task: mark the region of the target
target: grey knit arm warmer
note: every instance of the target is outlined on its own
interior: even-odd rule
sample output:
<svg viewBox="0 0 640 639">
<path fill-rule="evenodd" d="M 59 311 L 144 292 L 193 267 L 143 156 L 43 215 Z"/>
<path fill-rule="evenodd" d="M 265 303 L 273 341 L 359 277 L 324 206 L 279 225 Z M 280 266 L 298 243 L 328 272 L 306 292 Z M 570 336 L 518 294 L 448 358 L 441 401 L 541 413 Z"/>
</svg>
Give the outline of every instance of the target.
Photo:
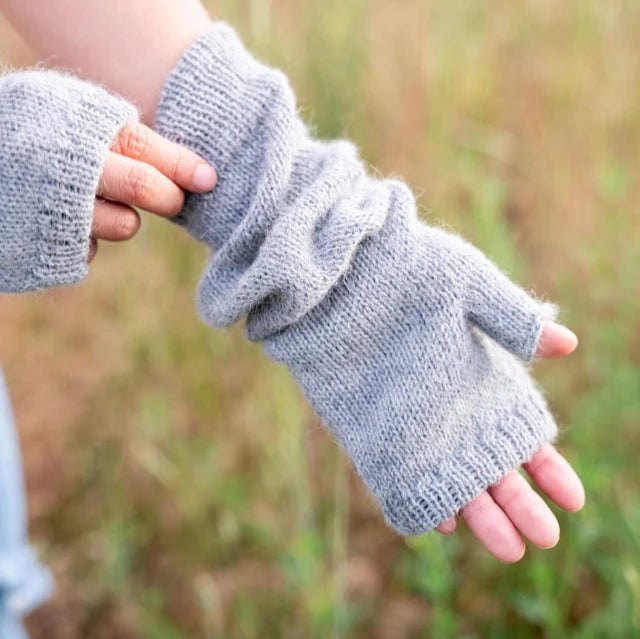
<svg viewBox="0 0 640 639">
<path fill-rule="evenodd" d="M 449 517 L 511 469 L 528 460 L 541 444 L 554 438 L 557 429 L 543 399 L 519 359 L 532 360 L 544 321 L 554 315 L 553 307 L 539 303 L 515 285 L 482 254 L 460 238 L 419 222 L 413 195 L 402 182 L 370 178 L 351 143 L 315 141 L 298 117 L 291 89 L 284 75 L 255 61 L 230 27 L 218 23 L 186 51 L 165 86 L 155 125 L 160 133 L 192 148 L 216 166 L 220 177 L 215 191 L 205 195 L 190 195 L 180 220 L 192 235 L 215 249 L 199 287 L 199 309 L 208 323 L 223 327 L 245 318 L 249 338 L 261 341 L 268 356 L 287 365 L 311 403 L 351 457 L 389 522 L 403 535 L 425 532 Z"/>
<path fill-rule="evenodd" d="M 135 108 L 98 87 L 70 76 L 48 71 L 25 71 L 0 77 L 0 292 L 20 292 L 76 282 L 86 277 L 90 231 L 97 188 L 109 145 L 120 128 L 138 116 Z"/>
</svg>

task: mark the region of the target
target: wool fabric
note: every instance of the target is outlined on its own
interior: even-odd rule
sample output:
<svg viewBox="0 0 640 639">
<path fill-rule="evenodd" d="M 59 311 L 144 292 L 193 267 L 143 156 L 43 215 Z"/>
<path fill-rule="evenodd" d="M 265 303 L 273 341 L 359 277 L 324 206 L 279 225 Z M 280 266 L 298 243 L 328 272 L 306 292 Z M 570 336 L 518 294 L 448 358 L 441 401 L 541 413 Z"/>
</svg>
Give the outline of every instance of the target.
<svg viewBox="0 0 640 639">
<path fill-rule="evenodd" d="M 189 195 L 178 222 L 214 251 L 199 285 L 198 308 L 206 321 L 221 328 L 245 318 L 249 339 L 261 341 L 268 356 L 287 365 L 314 408 L 347 452 L 391 525 L 402 534 L 424 533 L 446 519 L 556 436 L 556 427 L 545 402 L 521 361 L 533 359 L 544 321 L 554 316 L 554 307 L 537 301 L 509 280 L 488 258 L 461 238 L 419 221 L 414 196 L 402 182 L 369 176 L 353 145 L 345 141 L 317 141 L 297 115 L 295 98 L 285 75 L 256 61 L 230 27 L 219 22 L 187 49 L 166 82 L 154 125 L 160 133 L 202 155 L 218 169 L 218 184 L 210 194 Z"/>
<path fill-rule="evenodd" d="M 62 73 L 40 70 L 9 73 L 0 79 L 0 201 L 0 292 L 21 292 L 74 283 L 84 278 L 88 272 L 87 260 L 95 197 L 109 145 L 120 128 L 137 117 L 136 108 L 93 84 Z"/>
</svg>

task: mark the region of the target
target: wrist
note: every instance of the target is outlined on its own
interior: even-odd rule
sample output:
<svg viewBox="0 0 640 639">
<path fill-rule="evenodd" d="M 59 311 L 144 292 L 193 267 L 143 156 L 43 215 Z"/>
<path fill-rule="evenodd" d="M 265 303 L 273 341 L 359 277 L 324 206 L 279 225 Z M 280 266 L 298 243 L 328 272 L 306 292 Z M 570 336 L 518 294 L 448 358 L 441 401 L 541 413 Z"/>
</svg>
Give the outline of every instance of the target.
<svg viewBox="0 0 640 639">
<path fill-rule="evenodd" d="M 137 106 L 143 122 L 150 124 L 153 120 L 163 84 L 184 51 L 211 26 L 211 20 L 199 0 L 138 0 L 134 3 L 127 0 L 87 3 L 81 0 L 69 0 L 65 2 L 2 0 L 2 11 L 25 41 L 42 58 L 46 58 L 49 64 L 61 68 L 68 68 L 124 97 Z"/>
</svg>

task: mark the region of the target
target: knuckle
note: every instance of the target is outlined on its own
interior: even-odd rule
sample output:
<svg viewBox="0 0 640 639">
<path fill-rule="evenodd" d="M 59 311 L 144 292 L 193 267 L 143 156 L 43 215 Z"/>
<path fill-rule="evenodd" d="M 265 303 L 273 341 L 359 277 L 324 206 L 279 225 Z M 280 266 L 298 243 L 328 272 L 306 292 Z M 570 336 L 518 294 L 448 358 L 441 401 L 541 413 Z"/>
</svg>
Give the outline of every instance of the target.
<svg viewBox="0 0 640 639">
<path fill-rule="evenodd" d="M 172 175 L 174 179 L 180 179 L 180 178 L 188 167 L 188 160 L 187 153 L 183 150 L 178 150 L 175 155 L 172 168 Z"/>
<path fill-rule="evenodd" d="M 524 480 L 517 471 L 513 470 L 505 475 L 501 480 L 490 488 L 490 493 L 503 509 L 508 509 L 514 506 L 518 507 L 525 502 L 528 486 Z"/>
<path fill-rule="evenodd" d="M 149 148 L 150 141 L 146 130 L 136 123 L 130 123 L 122 129 L 118 137 L 117 147 L 119 152 L 130 157 L 135 158 L 141 157 L 145 155 Z"/>
<path fill-rule="evenodd" d="M 472 517 L 478 513 L 484 511 L 484 503 L 482 499 L 477 497 L 470 502 L 465 505 L 460 511 L 463 518 Z"/>
<path fill-rule="evenodd" d="M 522 505 L 523 500 L 523 496 L 520 490 L 514 486 L 503 486 L 500 492 L 496 492 L 496 497 L 498 498 L 500 506 L 504 509 L 510 509 L 514 507 Z"/>
<path fill-rule="evenodd" d="M 115 170 L 107 161 L 100 176 L 96 193 L 100 196 L 108 194 L 113 192 L 114 188 L 117 188 L 118 182 L 119 171 Z"/>
<path fill-rule="evenodd" d="M 143 204 L 147 202 L 151 192 L 151 177 L 149 171 L 145 168 L 136 167 L 129 172 L 126 178 L 125 192 L 127 195 L 128 203 L 136 203 Z"/>
<path fill-rule="evenodd" d="M 545 449 L 542 449 L 526 464 L 526 468 L 529 473 L 533 475 L 537 475 L 543 473 L 549 466 L 551 462 L 551 455 L 549 451 Z"/>
</svg>

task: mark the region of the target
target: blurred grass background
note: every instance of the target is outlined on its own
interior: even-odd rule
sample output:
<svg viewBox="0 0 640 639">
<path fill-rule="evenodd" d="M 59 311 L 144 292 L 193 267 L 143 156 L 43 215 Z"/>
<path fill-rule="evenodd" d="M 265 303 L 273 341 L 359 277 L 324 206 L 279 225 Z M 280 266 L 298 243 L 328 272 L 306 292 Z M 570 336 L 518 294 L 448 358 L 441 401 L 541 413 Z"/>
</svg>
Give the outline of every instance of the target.
<svg viewBox="0 0 640 639">
<path fill-rule="evenodd" d="M 0 356 L 12 391 L 26 459 L 33 538 L 57 575 L 56 597 L 29 620 L 34 638 L 373 638 L 628 638 L 640 636 L 640 469 L 640 229 L 638 159 L 640 144 L 640 3 L 636 0 L 526 0 L 483 3 L 460 0 L 350 1 L 228 0 L 216 2 L 216 13 L 233 22 L 258 54 L 288 71 L 305 114 L 323 136 L 348 135 L 360 144 L 364 158 L 384 174 L 403 175 L 419 194 L 428 219 L 441 220 L 478 244 L 512 275 L 563 306 L 562 318 L 581 338 L 580 350 L 567 361 L 535 366 L 563 430 L 560 445 L 587 484 L 588 504 L 580 514 L 560 517 L 563 532 L 559 547 L 549 551 L 530 550 L 521 565 L 505 566 L 490 558 L 465 531 L 447 539 L 431 534 L 407 543 L 390 532 L 346 462 L 282 369 L 269 362 L 236 330 L 218 332 L 201 325 L 193 310 L 194 285 L 207 255 L 174 227 L 149 218 L 137 241 L 125 246 L 102 246 L 87 283 L 71 289 L 0 301 Z"/>
</svg>

